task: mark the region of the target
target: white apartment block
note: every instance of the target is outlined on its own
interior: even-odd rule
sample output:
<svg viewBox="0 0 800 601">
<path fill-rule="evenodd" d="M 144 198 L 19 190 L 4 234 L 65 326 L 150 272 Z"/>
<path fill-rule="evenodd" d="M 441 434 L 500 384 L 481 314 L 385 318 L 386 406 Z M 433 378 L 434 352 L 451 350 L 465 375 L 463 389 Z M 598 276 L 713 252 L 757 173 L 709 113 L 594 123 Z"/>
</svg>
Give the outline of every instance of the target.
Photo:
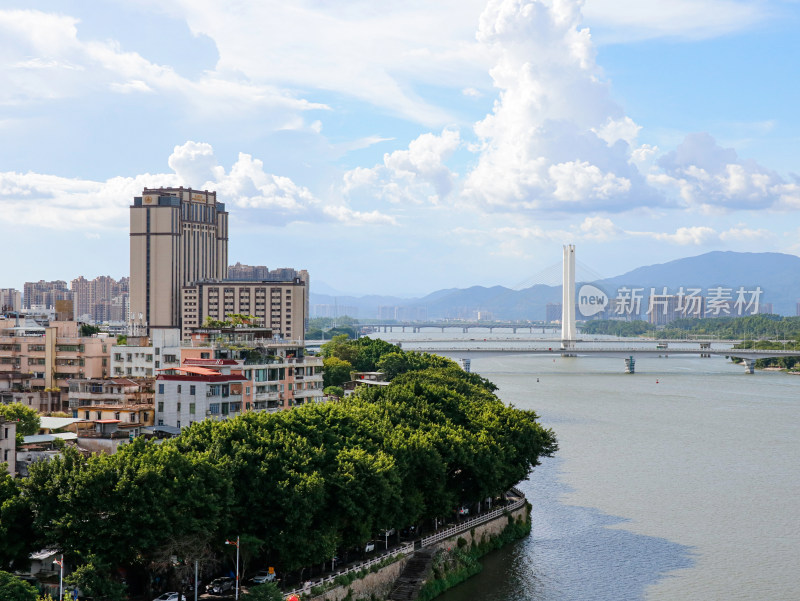
<svg viewBox="0 0 800 601">
<path fill-rule="evenodd" d="M 129 336 L 125 345 L 115 345 L 111 347 L 111 377 L 152 378 L 157 374 L 156 370 L 167 367 L 179 366 L 181 359 L 180 330 L 172 328 L 152 329 L 150 337 L 141 337 Z"/>
<path fill-rule="evenodd" d="M 244 376 L 231 373 L 231 364 L 236 365 L 235 360 L 218 363 L 217 370 L 194 365 L 171 368 L 159 374 L 156 383 L 156 398 L 155 425 L 160 426 L 187 427 L 193 423 L 207 419 L 223 419 L 240 415 L 243 410 L 242 392 Z"/>
</svg>

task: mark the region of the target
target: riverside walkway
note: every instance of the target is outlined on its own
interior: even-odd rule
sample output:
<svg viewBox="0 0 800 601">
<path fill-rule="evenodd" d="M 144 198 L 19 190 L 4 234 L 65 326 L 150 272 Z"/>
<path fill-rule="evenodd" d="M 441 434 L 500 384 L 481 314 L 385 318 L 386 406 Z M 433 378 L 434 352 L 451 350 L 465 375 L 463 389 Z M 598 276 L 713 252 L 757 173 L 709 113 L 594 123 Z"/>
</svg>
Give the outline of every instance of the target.
<svg viewBox="0 0 800 601">
<path fill-rule="evenodd" d="M 495 508 L 459 522 L 439 529 L 427 536 L 411 541 L 402 544 L 378 554 L 368 560 L 357 562 L 349 565 L 345 568 L 335 571 L 324 577 L 309 580 L 303 587 L 288 591 L 284 593 L 284 600 L 294 595 L 310 594 L 311 588 L 333 586 L 338 577 L 367 570 L 393 557 L 411 555 L 417 550 L 432 547 L 442 541 L 462 533 L 470 531 L 474 527 L 481 525 L 522 507 L 526 501 L 524 493 L 515 487 L 506 492 L 506 503 L 500 507 Z"/>
</svg>

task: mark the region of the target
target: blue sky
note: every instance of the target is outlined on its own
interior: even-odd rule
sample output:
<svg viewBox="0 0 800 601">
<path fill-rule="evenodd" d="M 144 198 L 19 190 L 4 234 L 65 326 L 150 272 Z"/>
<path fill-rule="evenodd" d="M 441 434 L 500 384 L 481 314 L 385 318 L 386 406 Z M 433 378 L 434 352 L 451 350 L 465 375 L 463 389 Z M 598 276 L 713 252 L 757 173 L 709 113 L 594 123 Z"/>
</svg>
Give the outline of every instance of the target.
<svg viewBox="0 0 800 601">
<path fill-rule="evenodd" d="M 0 285 L 20 288 L 25 280 L 128 275 L 128 206 L 143 187 L 177 185 L 216 190 L 231 214 L 231 261 L 308 269 L 313 279 L 345 293 L 414 296 L 449 287 L 519 285 L 560 260 L 562 244 L 576 243 L 578 259 L 600 276 L 713 250 L 799 252 L 800 202 L 797 149 L 800 136 L 797 29 L 800 6 L 796 1 L 657 0 L 461 0 L 337 3 L 326 1 L 99 0 L 95 2 L 7 0 L 0 10 L 0 210 L 4 254 Z"/>
</svg>

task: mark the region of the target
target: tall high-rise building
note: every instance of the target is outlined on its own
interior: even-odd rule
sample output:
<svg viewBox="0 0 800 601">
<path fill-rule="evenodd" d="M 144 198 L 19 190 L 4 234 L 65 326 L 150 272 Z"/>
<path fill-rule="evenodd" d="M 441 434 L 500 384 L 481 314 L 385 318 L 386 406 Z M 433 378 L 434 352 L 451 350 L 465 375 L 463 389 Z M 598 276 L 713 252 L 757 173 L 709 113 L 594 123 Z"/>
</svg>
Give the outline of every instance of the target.
<svg viewBox="0 0 800 601">
<path fill-rule="evenodd" d="M 171 188 L 144 189 L 142 195 L 135 198 L 130 210 L 130 303 L 131 319 L 139 326 L 146 324 L 148 328 L 175 328 L 181 326 L 181 288 L 194 282 L 227 278 L 228 252 L 228 214 L 223 203 L 217 202 L 216 192 L 194 190 L 181 187 Z"/>
<path fill-rule="evenodd" d="M 101 322 L 111 319 L 107 306 L 115 297 L 128 293 L 128 278 L 122 278 L 119 282 L 108 276 L 101 276 L 88 280 L 82 276 L 71 280 L 71 289 L 73 294 L 74 312 L 75 319 Z M 126 317 L 121 315 L 117 320 L 122 322 Z"/>
<path fill-rule="evenodd" d="M 35 306 L 42 306 L 46 309 L 55 306 L 55 301 L 60 300 L 72 300 L 72 293 L 70 292 L 66 281 L 61 280 L 49 282 L 42 280 L 38 282 L 25 282 L 23 299 L 24 303 L 24 308 L 29 309 Z"/>
<path fill-rule="evenodd" d="M 13 288 L 0 288 L 0 313 L 8 311 L 19 311 L 22 307 L 22 296 L 20 292 Z"/>
</svg>

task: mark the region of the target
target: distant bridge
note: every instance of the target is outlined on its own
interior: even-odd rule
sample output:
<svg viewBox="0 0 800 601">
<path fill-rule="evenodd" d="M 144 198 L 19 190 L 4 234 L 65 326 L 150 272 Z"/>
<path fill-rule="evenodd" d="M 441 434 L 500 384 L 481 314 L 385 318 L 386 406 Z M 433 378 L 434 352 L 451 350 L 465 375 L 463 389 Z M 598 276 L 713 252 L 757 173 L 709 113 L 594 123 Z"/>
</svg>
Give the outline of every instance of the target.
<svg viewBox="0 0 800 601">
<path fill-rule="evenodd" d="M 502 354 L 511 355 L 548 355 L 566 357 L 615 357 L 624 359 L 625 373 L 635 373 L 635 361 L 637 356 L 665 356 L 676 355 L 706 357 L 715 356 L 734 357 L 742 359 L 746 373 L 753 374 L 757 359 L 785 357 L 800 357 L 800 350 L 733 349 L 734 345 L 740 342 L 736 340 L 702 340 L 698 341 L 654 340 L 637 341 L 626 339 L 618 341 L 598 340 L 575 340 L 568 347 L 562 346 L 561 340 L 533 339 L 462 339 L 441 340 L 386 340 L 400 346 L 405 350 L 438 354 L 461 360 Z M 306 349 L 316 351 L 325 341 L 307 340 Z"/>
<path fill-rule="evenodd" d="M 463 359 L 500 354 L 535 355 L 550 355 L 566 357 L 592 356 L 599 357 L 619 357 L 625 359 L 625 373 L 635 373 L 635 360 L 637 356 L 657 356 L 684 355 L 704 357 L 716 356 L 733 357 L 742 359 L 746 373 L 753 374 L 756 360 L 766 358 L 791 357 L 800 357 L 800 350 L 733 349 L 733 341 L 714 341 L 716 349 L 709 340 L 695 343 L 680 342 L 680 346 L 670 346 L 665 342 L 634 344 L 629 341 L 617 344 L 593 341 L 575 341 L 566 349 L 556 343 L 551 346 L 543 346 L 541 341 L 509 345 L 488 341 L 464 341 L 464 345 L 452 346 L 425 341 L 404 341 L 402 345 L 405 350 L 425 352 L 449 356 L 458 359 Z"/>
<path fill-rule="evenodd" d="M 438 330 L 443 333 L 448 330 L 456 330 L 466 334 L 472 329 L 488 329 L 490 333 L 496 330 L 510 330 L 514 333 L 527 331 L 532 334 L 536 332 L 556 332 L 562 329 L 560 325 L 548 323 L 520 321 L 498 322 L 461 321 L 455 322 L 431 321 L 429 322 L 404 322 L 357 324 L 358 329 L 363 333 L 390 333 L 396 331 L 418 333 L 424 330 Z"/>
</svg>

